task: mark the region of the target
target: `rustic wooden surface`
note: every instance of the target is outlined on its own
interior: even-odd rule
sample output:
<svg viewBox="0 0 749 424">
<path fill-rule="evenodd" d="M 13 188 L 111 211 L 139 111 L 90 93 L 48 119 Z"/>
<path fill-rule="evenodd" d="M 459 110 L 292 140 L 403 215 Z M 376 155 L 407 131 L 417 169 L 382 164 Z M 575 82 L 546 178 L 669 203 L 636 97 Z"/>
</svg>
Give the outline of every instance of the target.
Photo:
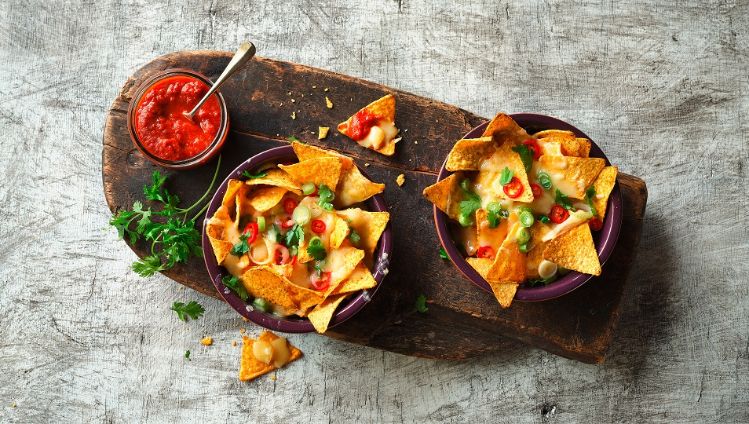
<svg viewBox="0 0 749 424">
<path fill-rule="evenodd" d="M 476 2 L 472 4 L 400 0 L 361 6 L 340 1 L 190 3 L 8 1 L 0 3 L 0 175 L 0 222 L 0 422 L 191 422 L 195 421 L 324 422 L 460 422 L 490 419 L 503 422 L 749 422 L 749 231 L 747 178 L 749 90 L 748 4 L 744 2 Z M 129 74 L 148 61 L 167 52 L 188 49 L 232 49 L 243 39 L 255 40 L 263 56 L 302 63 L 360 77 L 459 106 L 485 117 L 496 111 L 536 111 L 557 116 L 585 129 L 627 173 L 645 177 L 650 192 L 641 245 L 625 296 L 621 322 L 605 364 L 594 367 L 514 345 L 502 353 L 460 363 L 417 359 L 313 336 L 296 336 L 291 339 L 307 353 L 305 359 L 278 373 L 277 380 L 264 379 L 249 385 L 235 381 L 240 327 L 257 332 L 219 302 L 157 279 L 140 279 L 127 268 L 134 257 L 107 227 L 109 215 L 101 188 L 101 135 L 107 110 Z M 173 301 L 197 299 L 207 307 L 206 317 L 186 325 L 167 309 Z M 204 349 L 197 342 L 204 335 L 214 336 L 215 345 Z M 182 358 L 186 349 L 192 350 L 192 361 Z"/>
<path fill-rule="evenodd" d="M 461 359 L 507 350 L 500 336 L 519 340 L 566 357 L 590 363 L 602 363 L 618 321 L 623 290 L 639 241 L 647 194 L 644 181 L 622 173 L 619 178 L 624 200 L 623 236 L 602 277 L 589 282 L 585 288 L 554 302 L 516 303 L 512 309 L 502 311 L 493 297 L 471 285 L 452 264 L 439 258 L 431 204 L 420 195 L 424 188 L 435 181 L 441 164 L 455 141 L 484 119 L 453 106 L 347 76 L 292 63 L 258 57 L 221 88 L 234 122 L 224 148 L 220 181 L 246 159 L 268 148 L 287 144 L 287 133 L 304 142 L 341 151 L 356 159 L 376 181 L 386 182 L 385 199 L 390 208 L 394 247 L 386 281 L 363 312 L 327 333 L 331 337 L 413 356 L 436 359 Z M 126 112 L 141 84 L 167 68 L 191 68 L 215 79 L 232 57 L 230 52 L 187 51 L 167 54 L 152 61 L 137 70 L 114 101 L 106 121 L 103 137 L 102 167 L 105 198 L 112 212 L 130 208 L 135 200 L 140 198 L 154 168 L 133 145 L 127 127 Z M 317 140 L 318 125 L 334 127 L 363 105 L 389 92 L 397 95 L 397 123 L 404 132 L 396 155 L 386 158 L 360 147 L 335 131 L 324 140 Z M 170 173 L 169 190 L 188 204 L 202 196 L 214 172 L 210 164 L 202 169 Z M 199 292 L 219 298 L 200 258 L 166 271 L 167 276 Z M 414 305 L 418 294 L 426 295 L 431 313 L 419 315 Z M 149 244 L 143 241 L 132 246 L 140 257 L 149 255 Z M 401 172 L 408 183 L 400 187 L 393 182 Z M 331 110 L 324 105 L 326 96 L 335 103 Z M 528 128 L 531 133 L 548 128 Z"/>
</svg>

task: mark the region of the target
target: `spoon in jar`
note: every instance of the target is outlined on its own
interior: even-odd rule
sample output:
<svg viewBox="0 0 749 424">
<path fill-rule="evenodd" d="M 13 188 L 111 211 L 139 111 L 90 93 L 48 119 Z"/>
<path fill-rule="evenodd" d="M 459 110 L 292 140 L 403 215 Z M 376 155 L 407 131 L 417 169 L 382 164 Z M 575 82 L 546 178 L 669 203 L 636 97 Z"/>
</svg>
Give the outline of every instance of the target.
<svg viewBox="0 0 749 424">
<path fill-rule="evenodd" d="M 184 112 L 184 115 L 191 120 L 200 107 L 205 103 L 214 92 L 216 92 L 223 83 L 246 63 L 255 55 L 256 49 L 252 42 L 243 42 L 240 46 L 227 66 L 222 73 L 209 90 L 190 112 Z"/>
</svg>

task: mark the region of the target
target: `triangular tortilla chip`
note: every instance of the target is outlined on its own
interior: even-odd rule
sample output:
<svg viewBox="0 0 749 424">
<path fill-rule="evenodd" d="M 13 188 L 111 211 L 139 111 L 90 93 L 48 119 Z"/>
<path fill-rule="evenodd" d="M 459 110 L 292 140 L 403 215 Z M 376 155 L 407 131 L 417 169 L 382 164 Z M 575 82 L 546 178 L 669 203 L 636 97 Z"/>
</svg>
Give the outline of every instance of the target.
<svg viewBox="0 0 749 424">
<path fill-rule="evenodd" d="M 318 333 L 325 333 L 332 318 L 336 310 L 340 304 L 349 294 L 343 294 L 334 296 L 328 297 L 324 302 L 317 306 L 308 314 L 308 318 Z"/>
<path fill-rule="evenodd" d="M 331 273 L 330 280 L 330 285 L 323 297 L 327 297 L 336 290 L 339 284 L 348 278 L 356 268 L 365 256 L 365 251 L 348 246 L 329 252 L 327 257 L 324 271 Z"/>
<path fill-rule="evenodd" d="M 426 187 L 423 191 L 425 198 L 435 205 L 439 209 L 446 213 L 452 219 L 457 220 L 459 215 L 459 203 L 462 199 L 462 194 L 460 190 L 459 184 L 463 177 L 462 173 L 458 172 L 453 174 L 442 180 L 430 186 Z"/>
<path fill-rule="evenodd" d="M 250 381 L 260 376 L 277 369 L 272 362 L 270 364 L 266 364 L 256 359 L 253 354 L 253 348 L 254 340 L 246 336 L 243 336 L 243 341 L 240 364 L 239 377 L 239 381 Z M 287 342 L 290 353 L 289 359 L 286 365 L 302 357 L 302 351 Z M 264 331 L 257 339 L 269 343 L 279 338 L 278 336 L 269 331 Z"/>
<path fill-rule="evenodd" d="M 590 186 L 605 166 L 605 161 L 601 158 L 584 158 L 568 156 L 552 156 L 542 155 L 538 161 L 538 167 L 548 173 L 551 177 L 554 187 L 558 189 L 569 197 L 576 199 L 584 199 L 586 188 Z"/>
<path fill-rule="evenodd" d="M 221 206 L 209 220 L 205 230 L 218 264 L 221 265 L 233 247 L 233 244 L 225 239 L 225 227 L 233 225 L 233 223 L 227 211 L 227 206 Z"/>
<path fill-rule="evenodd" d="M 549 227 L 547 225 L 537 221 L 530 227 L 531 239 L 528 245 L 530 249 L 526 256 L 526 278 L 539 278 L 538 266 L 544 258 L 543 255 L 546 243 L 541 240 L 544 234 L 549 231 Z"/>
<path fill-rule="evenodd" d="M 552 129 L 539 132 L 533 135 L 536 138 L 543 142 L 556 142 L 560 143 L 562 154 L 566 156 L 572 156 L 585 158 L 589 157 L 589 154 L 591 147 L 590 141 L 584 138 L 577 138 L 574 132 L 562 130 L 554 130 Z"/>
<path fill-rule="evenodd" d="M 341 174 L 342 164 L 340 159 L 332 157 L 321 157 L 319 158 L 310 159 L 290 165 L 279 165 L 280 168 L 288 173 L 294 181 L 300 185 L 307 183 L 313 183 L 318 186 L 324 184 L 335 192 Z"/>
<path fill-rule="evenodd" d="M 544 259 L 551 261 L 562 267 L 583 273 L 599 276 L 601 272 L 601 267 L 590 229 L 589 225 L 579 225 L 568 232 L 561 235 L 548 242 L 544 250 Z"/>
<path fill-rule="evenodd" d="M 344 294 L 369 289 L 376 286 L 377 282 L 370 271 L 364 263 L 360 263 L 346 280 L 339 285 L 333 293 L 334 294 Z"/>
<path fill-rule="evenodd" d="M 364 110 L 379 118 L 378 126 L 384 126 L 385 128 L 383 135 L 385 137 L 381 146 L 376 148 L 372 145 L 371 149 L 387 156 L 393 155 L 395 150 L 395 145 L 399 139 L 395 138 L 398 132 L 397 128 L 393 125 L 395 121 L 395 98 L 392 94 L 388 94 L 364 107 L 358 113 Z M 350 137 L 349 127 L 356 113 L 344 121 L 338 125 L 339 132 Z M 367 139 L 356 141 L 361 144 Z"/>
<path fill-rule="evenodd" d="M 487 218 L 488 212 L 483 209 L 478 209 L 475 215 L 476 219 L 475 219 L 477 239 L 476 240 L 478 246 L 491 246 L 496 251 L 506 238 L 508 230 L 508 220 L 503 218 L 495 228 L 490 228 Z"/>
<path fill-rule="evenodd" d="M 329 239 L 329 250 L 338 249 L 346 238 L 348 237 L 350 228 L 346 220 L 338 216 L 334 216 L 334 221 L 333 228 L 330 234 Z"/>
<path fill-rule="evenodd" d="M 338 215 L 346 220 L 350 228 L 356 231 L 360 237 L 359 247 L 365 251 L 368 259 L 371 260 L 379 240 L 389 221 L 390 214 L 387 212 L 371 212 L 356 208 L 349 209 L 338 211 Z"/>
<path fill-rule="evenodd" d="M 468 257 L 466 259 L 467 263 L 477 271 L 482 278 L 487 279 L 488 272 L 491 267 L 493 263 L 493 259 L 484 258 Z"/>
<path fill-rule="evenodd" d="M 500 305 L 503 309 L 510 307 L 513 300 L 518 289 L 519 283 L 514 282 L 500 283 L 495 283 L 489 282 L 493 292 Z"/>
<path fill-rule="evenodd" d="M 499 249 L 491 267 L 487 272 L 487 281 L 491 283 L 494 282 L 521 282 L 525 280 L 526 262 L 526 255 L 520 251 L 517 243 L 514 240 L 510 241 L 505 241 Z"/>
<path fill-rule="evenodd" d="M 239 189 L 244 186 L 243 181 L 232 179 L 230 179 L 227 184 L 227 188 L 222 200 L 222 205 L 233 204 L 236 195 Z"/>
<path fill-rule="evenodd" d="M 618 171 L 617 167 L 613 166 L 606 166 L 599 174 L 593 184 L 596 194 L 593 200 L 593 204 L 596 210 L 598 218 L 602 220 L 605 216 L 608 200 L 615 184 Z"/>
<path fill-rule="evenodd" d="M 487 161 L 491 163 L 490 170 L 479 171 L 475 183 L 483 186 L 486 192 L 496 198 L 509 199 L 515 201 L 528 203 L 532 202 L 534 198 L 523 163 L 518 153 L 512 150 L 512 146 L 508 144 L 502 144 Z M 500 184 L 500 180 L 501 174 L 505 167 L 509 168 L 513 172 L 513 176 L 519 179 L 523 187 L 523 192 L 518 198 L 511 199 L 505 194 L 503 188 Z"/>
<path fill-rule="evenodd" d="M 293 181 L 290 175 L 281 169 L 275 168 L 264 171 L 267 174 L 263 177 L 249 179 L 245 181 L 245 184 L 250 186 L 259 185 L 265 185 L 282 187 L 299 195 L 301 192 L 300 185 Z"/>
<path fill-rule="evenodd" d="M 310 159 L 314 159 L 324 157 L 334 157 L 338 158 L 342 161 L 343 169 L 351 168 L 354 164 L 352 159 L 332 150 L 323 149 L 315 146 L 294 141 L 291 145 L 299 161 L 302 162 Z"/>
<path fill-rule="evenodd" d="M 266 212 L 278 204 L 288 190 L 283 187 L 267 186 L 269 187 L 261 187 L 250 193 L 248 201 L 250 206 L 252 206 L 257 212 Z"/>
<path fill-rule="evenodd" d="M 296 285 L 291 282 L 286 278 L 276 273 L 271 267 L 265 266 L 251 268 L 242 275 L 241 280 L 248 293 L 253 297 L 259 297 L 264 299 L 282 309 L 286 314 L 291 314 L 312 304 L 319 304 L 323 299 L 322 294 Z"/>
<path fill-rule="evenodd" d="M 508 115 L 503 113 L 499 113 L 490 122 L 481 137 L 492 137 L 497 144 L 507 144 L 511 146 L 517 145 L 530 138 L 527 132 L 521 127 Z"/>
<path fill-rule="evenodd" d="M 450 171 L 468 171 L 479 170 L 481 164 L 486 158 L 490 157 L 496 148 L 496 145 L 491 137 L 481 137 L 483 138 L 466 139 L 458 140 L 453 147 L 448 155 L 446 165 L 446 169 Z"/>
</svg>

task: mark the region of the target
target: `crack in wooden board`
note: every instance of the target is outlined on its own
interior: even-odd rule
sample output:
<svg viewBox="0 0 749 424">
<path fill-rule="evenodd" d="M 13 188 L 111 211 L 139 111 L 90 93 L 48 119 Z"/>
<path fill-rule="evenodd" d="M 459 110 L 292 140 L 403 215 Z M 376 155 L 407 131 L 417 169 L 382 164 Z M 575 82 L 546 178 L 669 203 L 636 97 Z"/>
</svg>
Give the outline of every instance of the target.
<svg viewBox="0 0 749 424">
<path fill-rule="evenodd" d="M 515 303 L 511 309 L 501 311 L 494 298 L 467 282 L 450 263 L 440 260 L 430 205 L 421 195 L 421 190 L 433 182 L 438 169 L 455 140 L 485 120 L 462 109 L 358 79 L 300 65 L 259 58 L 222 88 L 230 111 L 232 129 L 224 149 L 220 173 L 222 177 L 252 155 L 286 142 L 285 137 L 293 135 L 307 143 L 333 149 L 353 157 L 376 180 L 388 184 L 384 195 L 391 208 L 395 247 L 389 275 L 374 300 L 355 318 L 327 332 L 330 337 L 415 356 L 456 359 L 505 350 L 509 338 L 584 362 L 602 362 L 619 314 L 619 306 L 627 273 L 637 245 L 647 196 L 644 181 L 622 174 L 619 179 L 625 203 L 625 219 L 618 247 L 604 269 L 604 273 L 570 295 L 543 303 Z M 229 60 L 229 52 L 177 52 L 156 59 L 133 74 L 113 104 L 105 128 L 102 158 L 105 195 L 112 211 L 127 207 L 142 197 L 142 188 L 155 168 L 130 144 L 125 111 L 138 84 L 162 69 L 179 67 L 190 68 L 215 78 Z M 388 92 L 396 93 L 398 101 L 397 123 L 403 130 L 404 139 L 391 159 L 359 147 L 335 131 L 335 125 L 367 103 Z M 200 197 L 214 169 L 210 164 L 197 170 L 168 174 L 180 176 L 170 180 L 170 188 L 187 203 Z M 167 277 L 207 295 L 218 297 L 200 260 L 194 260 L 164 273 Z M 414 302 L 419 293 L 428 296 L 431 311 L 424 315 L 415 312 Z M 317 126 L 331 126 L 331 133 L 326 140 L 317 140 Z M 407 176 L 403 188 L 393 182 L 400 172 Z M 131 246 L 140 257 L 146 253 L 145 244 Z M 325 95 L 334 101 L 333 109 L 325 108 Z"/>
</svg>

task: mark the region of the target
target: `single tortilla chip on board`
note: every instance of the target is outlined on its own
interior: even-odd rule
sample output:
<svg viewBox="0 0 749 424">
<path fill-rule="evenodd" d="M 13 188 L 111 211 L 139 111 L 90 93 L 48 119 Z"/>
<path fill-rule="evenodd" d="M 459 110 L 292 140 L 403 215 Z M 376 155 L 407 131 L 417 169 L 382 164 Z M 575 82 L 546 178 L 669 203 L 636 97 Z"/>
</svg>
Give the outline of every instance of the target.
<svg viewBox="0 0 749 424">
<path fill-rule="evenodd" d="M 568 196 L 575 199 L 584 199 L 586 188 L 590 186 L 600 173 L 605 166 L 605 160 L 601 158 L 584 158 L 568 156 L 552 156 L 542 155 L 538 161 L 539 167 L 551 175 L 554 185 L 561 191 Z"/>
<path fill-rule="evenodd" d="M 596 195 L 593 199 L 593 204 L 597 213 L 597 217 L 603 220 L 607 207 L 608 200 L 615 184 L 618 171 L 617 166 L 606 166 L 599 174 L 593 184 L 596 194 Z"/>
<path fill-rule="evenodd" d="M 465 139 L 458 140 L 453 147 L 447 157 L 446 169 L 450 171 L 468 171 L 479 170 L 481 163 L 493 153 L 496 148 L 496 145 L 491 137 L 481 137 L 483 138 Z"/>
<path fill-rule="evenodd" d="M 272 362 L 267 364 L 257 359 L 253 354 L 254 340 L 244 335 L 240 361 L 239 378 L 240 381 L 250 381 L 256 378 L 272 371 L 278 369 Z M 284 366 L 302 357 L 302 351 L 292 345 L 287 341 L 287 346 L 290 355 L 287 362 Z M 270 331 L 265 331 L 256 339 L 270 344 L 281 337 L 279 337 Z"/>
<path fill-rule="evenodd" d="M 527 139 L 530 138 L 527 132 L 521 127 L 508 115 L 504 113 L 498 113 L 489 123 L 481 137 L 492 137 L 496 143 L 501 145 L 506 144 L 513 146 L 520 144 Z"/>
<path fill-rule="evenodd" d="M 248 195 L 250 205 L 258 212 L 266 212 L 278 204 L 288 190 L 284 187 L 270 186 L 265 187 L 261 187 L 255 190 Z"/>
<path fill-rule="evenodd" d="M 395 123 L 395 98 L 392 94 L 388 94 L 369 104 L 343 122 L 338 125 L 338 131 L 347 136 L 352 137 L 350 127 L 355 116 L 365 110 L 370 114 L 378 118 L 380 123 L 383 121 L 391 124 Z M 398 131 L 393 124 L 391 129 L 396 132 L 393 134 L 381 133 L 384 138 L 382 145 L 378 147 L 373 146 L 369 147 L 373 150 L 384 155 L 389 156 L 393 155 L 395 151 L 395 145 L 397 141 L 394 136 Z M 358 140 L 358 144 L 364 140 Z"/>
<path fill-rule="evenodd" d="M 349 294 L 340 294 L 342 295 L 337 295 L 326 298 L 324 302 L 317 306 L 308 314 L 308 318 L 318 333 L 325 333 L 336 310 L 340 304 Z"/>
<path fill-rule="evenodd" d="M 248 179 L 244 183 L 249 186 L 260 185 L 264 185 L 282 187 L 296 194 L 300 195 L 301 193 L 300 185 L 295 182 L 288 173 L 281 169 L 276 168 L 272 168 L 265 171 L 265 175 L 261 177 Z"/>
<path fill-rule="evenodd" d="M 453 174 L 442 180 L 430 186 L 426 187 L 423 191 L 425 198 L 435 205 L 439 209 L 448 215 L 452 219 L 457 220 L 459 216 L 459 203 L 462 199 L 462 195 L 460 190 L 459 183 L 463 177 L 462 173 L 458 172 Z"/>
<path fill-rule="evenodd" d="M 330 157 L 321 157 L 319 158 L 310 159 L 290 165 L 278 165 L 281 169 L 288 173 L 295 182 L 300 185 L 307 183 L 313 183 L 318 186 L 323 184 L 335 191 L 341 175 L 342 164 L 340 158 Z"/>
<path fill-rule="evenodd" d="M 593 240 L 589 225 L 582 224 L 546 243 L 543 255 L 545 259 L 555 263 L 560 266 L 565 268 L 583 273 L 597 276 L 601 274 L 601 266 Z"/>
</svg>

